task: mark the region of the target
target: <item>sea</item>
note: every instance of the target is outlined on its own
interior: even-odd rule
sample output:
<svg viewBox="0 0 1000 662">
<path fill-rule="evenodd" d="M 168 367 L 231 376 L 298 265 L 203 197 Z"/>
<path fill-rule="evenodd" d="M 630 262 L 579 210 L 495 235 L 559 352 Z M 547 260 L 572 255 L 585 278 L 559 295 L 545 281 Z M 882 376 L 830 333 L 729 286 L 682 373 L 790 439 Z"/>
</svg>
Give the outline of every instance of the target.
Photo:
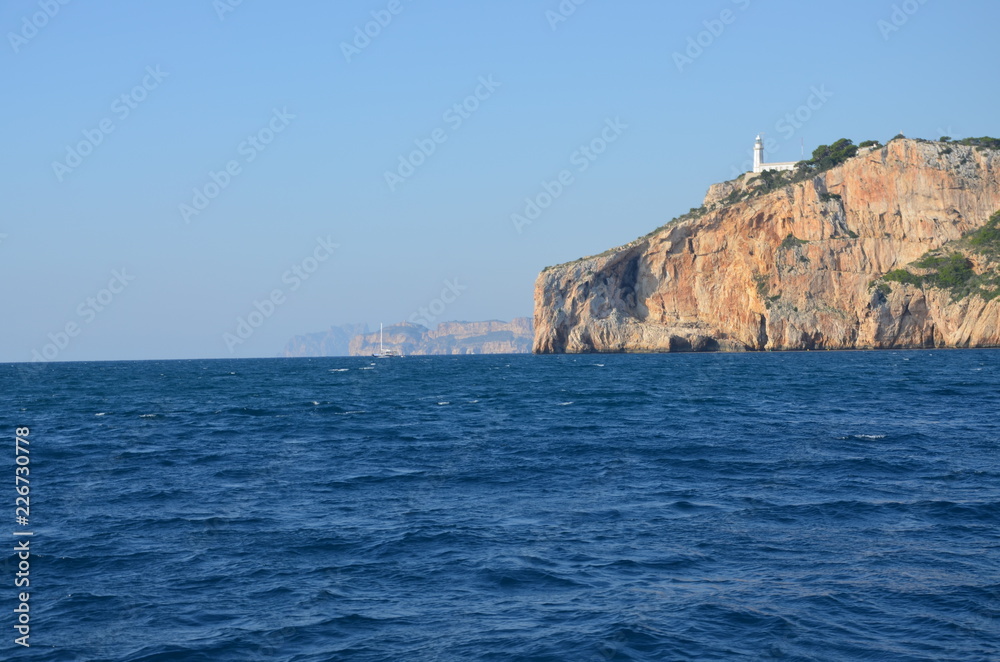
<svg viewBox="0 0 1000 662">
<path fill-rule="evenodd" d="M 6 508 L 1 535 L 9 536 L 0 570 L 0 659 L 55 662 L 326 662 L 596 662 L 644 660 L 969 661 L 1000 660 L 1000 350 L 624 355 L 521 355 L 6 364 L 0 367 L 0 428 L 8 438 L 1 460 Z M 16 468 L 29 467 L 30 522 L 15 524 Z M 30 587 L 16 589 L 17 540 L 30 540 Z M 15 643 L 22 593 L 28 592 L 30 647 Z M 17 428 L 27 428 L 25 461 L 15 449 Z"/>
</svg>

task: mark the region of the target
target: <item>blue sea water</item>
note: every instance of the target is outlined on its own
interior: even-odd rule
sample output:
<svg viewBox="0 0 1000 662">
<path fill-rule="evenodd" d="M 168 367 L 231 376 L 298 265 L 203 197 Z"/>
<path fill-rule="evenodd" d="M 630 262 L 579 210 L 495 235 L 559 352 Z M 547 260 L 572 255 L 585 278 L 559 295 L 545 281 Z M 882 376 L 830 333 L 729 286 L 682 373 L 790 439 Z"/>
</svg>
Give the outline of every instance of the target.
<svg viewBox="0 0 1000 662">
<path fill-rule="evenodd" d="M 829 660 L 1000 660 L 1000 351 L 887 351 L 765 354 L 419 357 L 377 361 L 355 358 L 49 364 L 40 369 L 3 365 L 0 425 L 13 443 L 15 426 L 31 428 L 31 650 L 13 645 L 16 558 L 9 543 L 0 580 L 5 658 L 45 661 L 428 661 Z M 13 529 L 14 443 L 2 461 Z"/>
</svg>

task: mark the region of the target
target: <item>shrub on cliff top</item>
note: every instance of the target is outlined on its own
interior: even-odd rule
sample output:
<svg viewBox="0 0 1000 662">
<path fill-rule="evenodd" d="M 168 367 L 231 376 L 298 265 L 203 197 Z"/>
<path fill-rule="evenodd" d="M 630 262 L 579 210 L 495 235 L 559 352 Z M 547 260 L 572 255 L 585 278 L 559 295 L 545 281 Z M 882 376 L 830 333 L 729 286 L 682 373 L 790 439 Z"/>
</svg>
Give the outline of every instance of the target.
<svg viewBox="0 0 1000 662">
<path fill-rule="evenodd" d="M 756 194 L 762 194 L 777 190 L 783 187 L 789 183 L 782 171 L 767 170 L 761 173 L 757 181 Z"/>
<path fill-rule="evenodd" d="M 982 137 L 978 138 L 967 138 L 962 140 L 956 141 L 957 144 L 971 146 L 988 149 L 1000 150 L 1000 139 L 989 137 Z"/>
<path fill-rule="evenodd" d="M 856 155 L 858 151 L 858 146 L 854 145 L 850 139 L 843 138 L 830 145 L 821 145 L 813 151 L 811 160 L 806 162 L 820 172 L 830 169 L 842 163 Z"/>
</svg>

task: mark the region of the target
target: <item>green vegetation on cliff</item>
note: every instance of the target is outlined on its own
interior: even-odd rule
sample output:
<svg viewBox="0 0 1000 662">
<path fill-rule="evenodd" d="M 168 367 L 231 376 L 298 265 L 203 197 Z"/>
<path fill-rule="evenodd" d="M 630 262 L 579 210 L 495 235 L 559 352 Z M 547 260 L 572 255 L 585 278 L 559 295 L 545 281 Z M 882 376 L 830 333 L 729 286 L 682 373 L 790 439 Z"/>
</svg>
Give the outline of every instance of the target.
<svg viewBox="0 0 1000 662">
<path fill-rule="evenodd" d="M 783 241 L 780 247 L 783 250 L 787 250 L 799 246 L 804 245 L 809 242 L 795 237 L 790 232 Z"/>
<path fill-rule="evenodd" d="M 1000 150 L 1000 139 L 989 137 L 982 137 L 978 138 L 968 138 L 954 142 L 955 144 L 971 146 L 983 149 L 987 149 Z"/>
<path fill-rule="evenodd" d="M 992 215 L 988 222 L 981 228 L 972 232 L 967 234 L 965 238 L 971 246 L 975 247 L 978 251 L 993 257 L 997 257 L 1000 252 L 1000 211 Z"/>
<path fill-rule="evenodd" d="M 925 255 L 910 265 L 922 273 L 916 273 L 904 268 L 892 270 L 880 278 L 882 282 L 896 282 L 917 287 L 928 287 L 950 290 L 953 300 L 957 301 L 973 295 L 978 295 L 988 301 L 1000 296 L 1000 266 L 996 263 L 1000 255 L 1000 211 L 994 213 L 983 227 L 967 233 L 960 239 L 946 244 L 939 249 Z M 984 266 L 979 274 L 972 263 L 965 253 L 975 254 Z M 881 284 L 876 280 L 875 285 L 882 291 Z"/>
<path fill-rule="evenodd" d="M 821 172 L 831 169 L 857 155 L 858 147 L 849 139 L 843 138 L 830 145 L 822 145 L 815 149 L 810 160 L 801 162 L 797 167 Z"/>
</svg>

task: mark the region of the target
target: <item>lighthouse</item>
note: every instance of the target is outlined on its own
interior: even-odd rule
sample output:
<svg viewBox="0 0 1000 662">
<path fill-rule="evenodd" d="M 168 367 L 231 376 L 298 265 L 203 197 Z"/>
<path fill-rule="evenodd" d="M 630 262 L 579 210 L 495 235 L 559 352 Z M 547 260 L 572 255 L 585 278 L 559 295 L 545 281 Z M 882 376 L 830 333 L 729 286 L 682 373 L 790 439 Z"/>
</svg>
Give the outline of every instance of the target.
<svg viewBox="0 0 1000 662">
<path fill-rule="evenodd" d="M 786 162 L 764 163 L 764 147 L 762 137 L 759 133 L 755 141 L 753 153 L 753 173 L 760 173 L 767 170 L 782 171 L 787 171 L 794 170 L 797 162 Z"/>
<path fill-rule="evenodd" d="M 757 173 L 761 171 L 761 167 L 763 163 L 763 151 L 764 151 L 762 138 L 760 134 L 758 134 L 755 141 L 753 155 L 753 172 Z"/>
</svg>

